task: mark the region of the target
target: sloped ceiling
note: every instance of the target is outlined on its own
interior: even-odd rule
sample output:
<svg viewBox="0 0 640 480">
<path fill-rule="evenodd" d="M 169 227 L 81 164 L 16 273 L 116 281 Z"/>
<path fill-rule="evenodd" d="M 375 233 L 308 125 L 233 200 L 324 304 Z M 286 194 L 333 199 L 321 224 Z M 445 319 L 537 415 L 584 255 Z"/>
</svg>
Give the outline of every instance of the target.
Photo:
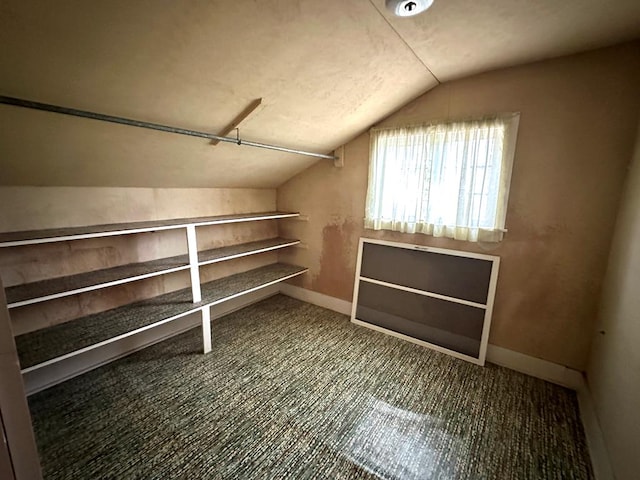
<svg viewBox="0 0 640 480">
<path fill-rule="evenodd" d="M 88 1 L 6 0 L 0 4 L 0 95 L 15 97 L 216 134 L 257 97 L 263 104 L 241 127 L 241 138 L 327 154 L 403 105 L 442 82 L 483 71 L 586 50 L 640 37 L 640 3 L 636 0 L 597 1 L 593 0 L 490 0 L 482 2 L 466 0 L 436 0 L 431 9 L 417 18 L 395 18 L 384 9 L 384 0 L 135 0 Z M 275 187 L 317 161 L 313 158 L 228 144 L 210 145 L 209 140 L 0 105 L 0 185 L 199 187 Z"/>
</svg>

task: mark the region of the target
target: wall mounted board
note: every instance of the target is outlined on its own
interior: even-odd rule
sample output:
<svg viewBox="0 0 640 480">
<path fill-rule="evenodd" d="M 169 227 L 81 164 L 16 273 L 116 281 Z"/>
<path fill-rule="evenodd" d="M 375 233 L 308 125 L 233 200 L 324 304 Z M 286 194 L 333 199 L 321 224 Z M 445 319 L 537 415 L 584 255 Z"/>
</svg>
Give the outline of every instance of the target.
<svg viewBox="0 0 640 480">
<path fill-rule="evenodd" d="M 359 245 L 351 322 L 405 339 L 480 365 L 484 365 L 500 259 L 496 256 L 362 238 Z"/>
</svg>

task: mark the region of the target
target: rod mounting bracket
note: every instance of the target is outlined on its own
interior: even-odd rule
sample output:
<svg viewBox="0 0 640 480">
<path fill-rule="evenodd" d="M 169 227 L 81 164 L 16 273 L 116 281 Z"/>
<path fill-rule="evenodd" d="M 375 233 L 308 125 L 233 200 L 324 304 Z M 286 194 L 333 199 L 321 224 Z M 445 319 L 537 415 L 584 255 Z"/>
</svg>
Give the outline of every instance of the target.
<svg viewBox="0 0 640 480">
<path fill-rule="evenodd" d="M 333 154 L 335 158 L 334 159 L 334 167 L 340 168 L 344 167 L 344 145 L 341 146 L 334 150 Z"/>
</svg>

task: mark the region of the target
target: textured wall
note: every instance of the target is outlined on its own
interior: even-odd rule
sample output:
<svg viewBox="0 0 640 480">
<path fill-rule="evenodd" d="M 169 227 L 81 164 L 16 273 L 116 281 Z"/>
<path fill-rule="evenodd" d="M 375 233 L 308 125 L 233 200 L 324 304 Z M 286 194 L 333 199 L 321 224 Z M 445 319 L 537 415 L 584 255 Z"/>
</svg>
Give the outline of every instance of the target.
<svg viewBox="0 0 640 480">
<path fill-rule="evenodd" d="M 640 416 L 638 412 L 640 400 L 640 304 L 638 289 L 640 282 L 640 129 L 633 164 L 630 172 L 618 218 L 603 290 L 602 304 L 587 373 L 590 388 L 616 478 L 620 480 L 636 478 L 640 469 L 640 458 L 637 453 L 640 436 Z"/>
<path fill-rule="evenodd" d="M 112 223 L 229 214 L 247 212 L 271 211 L 275 209 L 275 189 L 199 188 L 122 188 L 100 187 L 23 187 L 0 187 L 0 232 Z"/>
<path fill-rule="evenodd" d="M 346 167 L 337 170 L 328 162 L 320 162 L 278 188 L 278 208 L 298 210 L 310 220 L 285 223 L 282 234 L 300 238 L 309 248 L 281 253 L 283 260 L 311 266 L 311 274 L 296 282 L 306 288 L 350 301 L 352 296 L 358 238 L 363 236 L 500 255 L 502 259 L 490 343 L 577 369 L 584 369 L 621 188 L 634 143 L 640 100 L 637 94 L 640 74 L 637 43 L 480 75 L 438 86 L 386 119 L 381 125 L 400 125 L 436 120 L 456 119 L 497 112 L 521 111 L 520 124 L 507 218 L 508 235 L 500 245 L 483 245 L 426 236 L 364 230 L 363 220 L 368 171 L 368 134 L 364 134 L 345 146 Z"/>
<path fill-rule="evenodd" d="M 137 221 L 269 211 L 275 210 L 276 192 L 272 189 L 162 189 L 140 188 L 29 187 L 0 187 L 0 231 L 9 231 Z M 119 236 L 0 249 L 0 272 L 5 286 L 9 286 L 88 271 L 182 254 L 187 252 L 185 229 Z M 11 316 L 15 333 L 22 333 L 167 292 L 189 286 L 189 275 L 187 270 L 117 286 L 11 310 Z M 199 248 L 205 249 L 277 236 L 277 224 L 274 220 L 198 228 Z M 203 267 L 201 273 L 203 282 L 277 261 L 277 254 L 266 254 L 228 261 L 218 265 Z"/>
<path fill-rule="evenodd" d="M 103 3 L 70 1 L 52 2 L 4 0 L 0 9 L 0 91 L 5 95 L 155 123 L 214 133 L 221 131 L 255 98 L 264 99 L 259 109 L 239 127 L 243 139 L 327 153 L 374 122 L 438 83 L 369 1 L 322 0 L 215 1 L 189 0 L 181 2 L 113 0 Z M 223 143 L 213 148 L 208 140 L 0 105 L 0 185 L 18 185 L 150 187 L 274 187 L 314 163 L 314 158 Z M 535 55 L 553 55 L 557 48 L 538 50 Z M 618 33 L 605 41 L 623 40 Z M 575 43 L 568 48 L 585 48 Z"/>
</svg>

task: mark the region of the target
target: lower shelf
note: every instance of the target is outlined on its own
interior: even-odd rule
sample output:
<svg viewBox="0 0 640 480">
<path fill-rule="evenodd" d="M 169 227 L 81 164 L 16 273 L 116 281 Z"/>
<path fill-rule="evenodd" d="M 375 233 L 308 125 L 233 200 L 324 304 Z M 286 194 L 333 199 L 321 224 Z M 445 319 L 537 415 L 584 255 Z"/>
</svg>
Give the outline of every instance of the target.
<svg viewBox="0 0 640 480">
<path fill-rule="evenodd" d="M 306 268 L 292 265 L 277 263 L 202 284 L 202 301 L 198 303 L 191 302 L 191 289 L 189 288 L 161 295 L 150 299 L 81 318 L 65 323 L 18 336 L 15 340 L 23 373 L 70 357 L 77 353 L 109 343 L 182 317 L 210 305 L 214 305 L 301 274 L 307 272 Z"/>
</svg>

